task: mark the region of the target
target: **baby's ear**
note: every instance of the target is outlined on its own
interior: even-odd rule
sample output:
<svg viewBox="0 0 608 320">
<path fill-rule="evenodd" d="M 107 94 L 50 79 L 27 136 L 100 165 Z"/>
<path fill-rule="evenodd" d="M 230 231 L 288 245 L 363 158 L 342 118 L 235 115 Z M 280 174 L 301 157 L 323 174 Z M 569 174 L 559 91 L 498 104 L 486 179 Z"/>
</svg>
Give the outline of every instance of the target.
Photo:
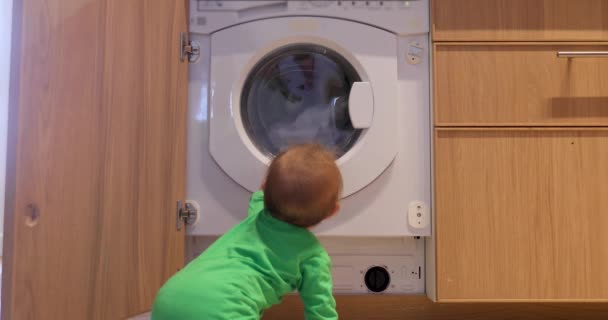
<svg viewBox="0 0 608 320">
<path fill-rule="evenodd" d="M 264 180 L 261 185 L 260 188 L 260 190 L 264 191 L 265 188 L 266 180 Z"/>
<path fill-rule="evenodd" d="M 328 216 L 327 218 L 331 217 L 338 213 L 338 212 L 340 209 L 340 204 L 338 201 L 335 205 L 334 209 L 332 211 Z"/>
</svg>

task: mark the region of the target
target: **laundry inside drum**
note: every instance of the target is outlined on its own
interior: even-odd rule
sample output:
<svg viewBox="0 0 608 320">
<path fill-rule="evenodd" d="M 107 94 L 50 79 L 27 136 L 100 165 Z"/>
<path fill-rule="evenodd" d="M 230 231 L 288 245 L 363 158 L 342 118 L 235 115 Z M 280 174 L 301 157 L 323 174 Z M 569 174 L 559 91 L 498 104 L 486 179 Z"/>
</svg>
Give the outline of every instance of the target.
<svg viewBox="0 0 608 320">
<path fill-rule="evenodd" d="M 355 144 L 362 130 L 353 128 L 348 111 L 348 99 L 353 82 L 362 81 L 354 68 L 346 59 L 331 49 L 315 44 L 297 44 L 280 48 L 265 56 L 253 69 L 245 83 L 241 98 L 241 112 L 243 123 L 249 137 L 261 152 L 268 155 L 275 155 L 290 145 L 311 142 L 319 143 L 334 151 L 339 158 Z"/>
</svg>

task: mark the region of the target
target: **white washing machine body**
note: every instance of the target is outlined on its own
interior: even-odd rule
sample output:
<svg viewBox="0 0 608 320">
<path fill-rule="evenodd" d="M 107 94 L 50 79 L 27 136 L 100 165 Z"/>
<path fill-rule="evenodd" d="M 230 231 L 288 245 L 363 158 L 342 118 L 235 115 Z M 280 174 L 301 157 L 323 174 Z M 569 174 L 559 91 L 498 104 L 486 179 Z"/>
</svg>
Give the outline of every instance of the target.
<svg viewBox="0 0 608 320">
<path fill-rule="evenodd" d="M 187 197 L 200 205 L 199 222 L 187 230 L 192 235 L 220 235 L 246 216 L 247 203 L 252 192 L 258 189 L 272 156 L 292 142 L 319 141 L 335 150 L 339 155 L 337 162 L 343 175 L 344 185 L 341 213 L 313 229 L 319 236 L 384 237 L 427 236 L 431 233 L 429 45 L 428 1 L 193 1 L 190 8 L 190 39 L 200 45 L 200 59 L 190 65 L 187 167 Z"/>
</svg>

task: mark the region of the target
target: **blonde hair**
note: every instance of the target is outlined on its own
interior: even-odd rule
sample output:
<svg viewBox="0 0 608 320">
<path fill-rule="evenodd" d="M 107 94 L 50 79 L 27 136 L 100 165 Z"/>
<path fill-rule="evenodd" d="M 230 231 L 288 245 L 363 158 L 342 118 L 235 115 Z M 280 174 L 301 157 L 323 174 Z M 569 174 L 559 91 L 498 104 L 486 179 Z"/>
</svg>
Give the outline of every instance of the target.
<svg viewBox="0 0 608 320">
<path fill-rule="evenodd" d="M 304 144 L 292 147 L 276 156 L 269 167 L 264 188 L 264 200 L 266 209 L 277 219 L 305 228 L 311 227 L 319 223 L 333 213 L 339 200 L 342 187 L 342 177 L 336 164 L 334 154 L 317 144 Z"/>
</svg>

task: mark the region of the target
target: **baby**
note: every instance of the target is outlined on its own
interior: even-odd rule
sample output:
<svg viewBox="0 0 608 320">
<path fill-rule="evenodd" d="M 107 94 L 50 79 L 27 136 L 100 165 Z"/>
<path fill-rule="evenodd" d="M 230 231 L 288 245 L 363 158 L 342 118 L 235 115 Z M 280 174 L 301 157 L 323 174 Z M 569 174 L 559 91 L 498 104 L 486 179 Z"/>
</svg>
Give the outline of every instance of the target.
<svg viewBox="0 0 608 320">
<path fill-rule="evenodd" d="M 306 319 L 338 319 L 332 294 L 331 261 L 326 251 L 309 229 L 335 214 L 339 209 L 339 200 L 342 187 L 342 177 L 332 154 L 318 145 L 307 144 L 295 146 L 279 154 L 271 163 L 262 190 L 254 193 L 249 204 L 248 217 L 221 237 L 203 253 L 170 279 L 159 291 L 153 307 L 152 320 L 243 319 L 259 319 L 265 309 L 279 302 L 284 295 L 297 289 L 304 303 Z"/>
</svg>

